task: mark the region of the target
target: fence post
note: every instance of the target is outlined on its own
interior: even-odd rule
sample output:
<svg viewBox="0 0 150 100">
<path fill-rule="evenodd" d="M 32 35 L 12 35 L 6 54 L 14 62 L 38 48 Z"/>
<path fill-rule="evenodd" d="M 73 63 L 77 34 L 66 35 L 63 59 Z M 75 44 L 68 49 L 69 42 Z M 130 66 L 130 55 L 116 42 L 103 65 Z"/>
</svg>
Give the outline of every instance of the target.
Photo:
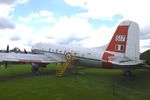
<svg viewBox="0 0 150 100">
<path fill-rule="evenodd" d="M 112 87 L 113 85 L 113 96 L 115 96 L 115 83 L 113 83 Z"/>
</svg>

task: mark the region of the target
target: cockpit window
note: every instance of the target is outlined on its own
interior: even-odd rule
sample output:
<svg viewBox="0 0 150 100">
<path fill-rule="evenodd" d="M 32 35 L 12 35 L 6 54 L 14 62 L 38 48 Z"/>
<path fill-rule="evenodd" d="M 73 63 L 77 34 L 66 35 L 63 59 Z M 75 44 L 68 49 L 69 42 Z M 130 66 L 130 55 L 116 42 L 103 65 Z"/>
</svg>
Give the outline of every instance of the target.
<svg viewBox="0 0 150 100">
<path fill-rule="evenodd" d="M 58 53 L 58 49 L 56 49 L 56 53 Z"/>
<path fill-rule="evenodd" d="M 74 52 L 74 56 L 78 55 L 76 54 L 78 53 Z"/>
</svg>

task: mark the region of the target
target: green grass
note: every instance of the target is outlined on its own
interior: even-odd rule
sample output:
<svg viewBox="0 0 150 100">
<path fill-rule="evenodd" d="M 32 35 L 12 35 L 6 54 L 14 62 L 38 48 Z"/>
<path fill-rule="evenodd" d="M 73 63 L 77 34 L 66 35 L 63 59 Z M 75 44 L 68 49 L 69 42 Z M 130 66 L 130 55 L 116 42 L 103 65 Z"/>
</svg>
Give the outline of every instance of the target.
<svg viewBox="0 0 150 100">
<path fill-rule="evenodd" d="M 16 64 L 12 65 L 8 65 L 10 66 L 6 69 L 4 67 L 0 67 L 0 100 L 150 100 L 150 72 L 142 70 L 138 70 L 134 72 L 135 77 L 124 77 L 122 76 L 123 72 L 120 70 L 96 69 L 97 68 L 80 68 L 79 71 L 81 73 L 76 75 L 72 74 L 67 74 L 66 73 L 64 77 L 56 77 L 55 74 L 55 65 L 50 65 L 49 64 L 47 68 L 40 70 L 42 71 L 40 75 L 33 75 L 31 72 L 31 65 L 29 64 Z"/>
</svg>

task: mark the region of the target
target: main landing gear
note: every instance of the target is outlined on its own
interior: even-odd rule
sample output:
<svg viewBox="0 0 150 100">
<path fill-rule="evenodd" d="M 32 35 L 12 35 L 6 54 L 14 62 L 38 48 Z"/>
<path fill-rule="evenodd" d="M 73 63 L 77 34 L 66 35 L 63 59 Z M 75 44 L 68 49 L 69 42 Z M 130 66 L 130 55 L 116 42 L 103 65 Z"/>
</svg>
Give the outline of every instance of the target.
<svg viewBox="0 0 150 100">
<path fill-rule="evenodd" d="M 39 68 L 32 67 L 32 73 L 35 74 L 40 73 Z"/>
<path fill-rule="evenodd" d="M 31 69 L 33 74 L 39 74 L 40 72 L 39 67 L 40 69 L 40 65 L 35 63 L 32 63 L 32 69 Z"/>
<path fill-rule="evenodd" d="M 126 72 L 122 75 L 127 76 L 132 76 L 133 75 L 131 70 L 129 70 L 125 71 Z"/>
</svg>

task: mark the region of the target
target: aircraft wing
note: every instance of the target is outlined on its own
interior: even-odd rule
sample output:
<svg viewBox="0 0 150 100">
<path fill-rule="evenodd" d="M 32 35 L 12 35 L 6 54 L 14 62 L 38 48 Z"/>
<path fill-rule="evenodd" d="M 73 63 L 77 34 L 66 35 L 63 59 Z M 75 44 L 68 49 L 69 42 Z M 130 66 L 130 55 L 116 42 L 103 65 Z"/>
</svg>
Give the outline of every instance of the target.
<svg viewBox="0 0 150 100">
<path fill-rule="evenodd" d="M 0 62 L 24 62 L 39 63 L 53 63 L 64 62 L 64 59 L 60 57 L 57 57 L 53 55 L 49 55 L 35 54 L 27 54 L 13 53 L 0 53 Z"/>
</svg>

